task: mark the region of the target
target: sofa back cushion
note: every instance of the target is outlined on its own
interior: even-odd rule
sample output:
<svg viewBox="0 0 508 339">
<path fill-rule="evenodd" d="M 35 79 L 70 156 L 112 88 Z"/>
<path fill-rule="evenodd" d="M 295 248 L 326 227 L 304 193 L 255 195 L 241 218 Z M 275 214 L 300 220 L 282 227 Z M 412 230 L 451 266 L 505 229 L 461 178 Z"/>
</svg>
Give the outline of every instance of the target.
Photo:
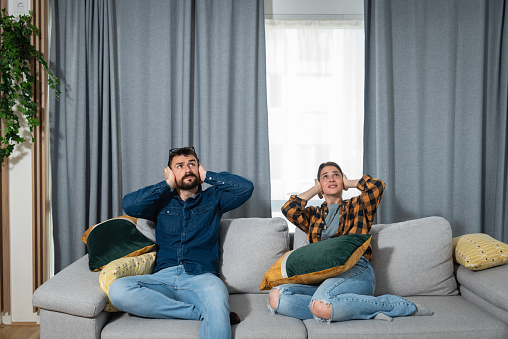
<svg viewBox="0 0 508 339">
<path fill-rule="evenodd" d="M 458 294 L 454 271 L 452 255 L 452 234 L 450 225 L 446 219 L 439 217 L 430 217 L 398 223 L 373 225 L 371 229 L 373 252 L 372 264 L 376 275 L 376 294 L 395 294 L 403 296 L 422 295 L 454 295 Z"/>
<path fill-rule="evenodd" d="M 372 265 L 376 275 L 376 295 L 391 294 L 403 296 L 426 295 L 458 295 L 454 271 L 452 255 L 452 234 L 450 225 L 446 219 L 439 217 L 429 217 L 421 219 L 412 220 L 398 223 L 373 225 L 371 229 L 373 253 Z M 306 234 L 297 228 L 295 234 L 295 248 L 308 242 Z"/>
<path fill-rule="evenodd" d="M 227 287 L 230 294 L 237 293 L 265 293 L 268 291 L 260 292 L 259 288 L 260 283 L 265 273 L 277 259 L 289 250 L 289 236 L 287 222 L 281 218 L 240 218 L 238 219 L 222 219 L 220 225 L 220 232 L 222 253 L 221 262 L 221 277 Z"/>
</svg>

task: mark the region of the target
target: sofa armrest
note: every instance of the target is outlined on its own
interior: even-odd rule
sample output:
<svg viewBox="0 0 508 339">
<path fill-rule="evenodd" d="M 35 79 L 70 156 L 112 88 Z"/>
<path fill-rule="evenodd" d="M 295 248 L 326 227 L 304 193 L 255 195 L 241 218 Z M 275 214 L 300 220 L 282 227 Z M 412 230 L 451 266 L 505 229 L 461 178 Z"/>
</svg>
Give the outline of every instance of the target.
<svg viewBox="0 0 508 339">
<path fill-rule="evenodd" d="M 35 292 L 32 299 L 33 306 L 48 310 L 84 317 L 94 317 L 104 310 L 107 300 L 107 296 L 101 288 L 99 284 L 99 276 L 100 272 L 91 272 L 88 266 L 88 254 L 81 258 L 58 273 L 38 288 Z"/>
<path fill-rule="evenodd" d="M 480 271 L 472 271 L 462 266 L 459 266 L 456 273 L 457 280 L 460 285 L 460 291 L 462 295 L 471 301 L 478 304 L 480 301 L 484 306 L 489 305 L 493 306 L 492 309 L 499 313 L 503 314 L 502 319 L 508 315 L 508 285 L 506 282 L 508 275 L 508 265 L 503 265 Z"/>
</svg>

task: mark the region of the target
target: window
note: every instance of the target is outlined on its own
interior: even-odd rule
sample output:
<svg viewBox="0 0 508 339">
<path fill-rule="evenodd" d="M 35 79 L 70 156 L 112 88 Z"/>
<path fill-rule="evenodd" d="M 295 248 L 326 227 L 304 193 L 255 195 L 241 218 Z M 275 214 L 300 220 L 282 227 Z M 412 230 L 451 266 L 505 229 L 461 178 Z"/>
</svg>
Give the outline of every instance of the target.
<svg viewBox="0 0 508 339">
<path fill-rule="evenodd" d="M 282 216 L 280 209 L 292 194 L 298 194 L 313 186 L 319 164 L 326 161 L 336 161 L 350 179 L 359 178 L 363 173 L 363 125 L 364 65 L 364 37 L 363 20 L 266 20 L 267 77 L 271 174 L 272 216 Z M 343 197 L 347 198 L 358 194 L 358 190 L 348 190 Z M 309 204 L 319 205 L 322 201 L 316 196 Z M 292 231 L 294 226 L 289 224 Z"/>
</svg>

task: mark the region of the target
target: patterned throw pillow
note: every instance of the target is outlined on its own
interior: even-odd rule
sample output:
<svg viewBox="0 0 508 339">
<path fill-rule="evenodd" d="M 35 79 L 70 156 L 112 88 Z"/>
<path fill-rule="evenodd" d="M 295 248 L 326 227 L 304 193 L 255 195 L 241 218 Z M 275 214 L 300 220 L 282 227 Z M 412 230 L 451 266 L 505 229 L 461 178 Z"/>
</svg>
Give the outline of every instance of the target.
<svg viewBox="0 0 508 339">
<path fill-rule="evenodd" d="M 454 238 L 453 239 L 453 248 L 454 258 L 456 262 L 473 271 L 482 270 L 504 264 L 508 262 L 508 245 L 502 242 L 497 240 L 486 234 L 477 233 L 475 234 L 469 234 Z"/>
<path fill-rule="evenodd" d="M 100 273 L 99 280 L 100 286 L 105 292 L 108 297 L 108 301 L 104 310 L 108 312 L 118 312 L 118 310 L 113 306 L 109 300 L 109 289 L 112 283 L 116 280 L 123 277 L 129 276 L 151 274 L 153 270 L 155 262 L 156 254 L 155 252 L 150 252 L 139 256 L 122 258 L 115 260 L 105 266 Z"/>
<path fill-rule="evenodd" d="M 310 244 L 288 252 L 278 259 L 265 274 L 260 285 L 260 290 L 267 290 L 279 285 L 288 283 L 311 284 L 319 283 L 331 277 L 336 276 L 348 270 L 356 264 L 370 244 L 371 239 L 371 235 L 357 234 L 350 234 L 344 236 L 336 237 Z"/>
<path fill-rule="evenodd" d="M 128 216 L 122 216 L 107 220 L 92 226 L 84 233 L 81 239 L 87 246 L 89 261 L 89 268 L 93 271 L 99 271 L 106 265 L 112 261 L 124 257 L 133 257 L 151 251 L 155 246 L 154 242 L 142 234 L 137 228 L 138 219 Z"/>
</svg>

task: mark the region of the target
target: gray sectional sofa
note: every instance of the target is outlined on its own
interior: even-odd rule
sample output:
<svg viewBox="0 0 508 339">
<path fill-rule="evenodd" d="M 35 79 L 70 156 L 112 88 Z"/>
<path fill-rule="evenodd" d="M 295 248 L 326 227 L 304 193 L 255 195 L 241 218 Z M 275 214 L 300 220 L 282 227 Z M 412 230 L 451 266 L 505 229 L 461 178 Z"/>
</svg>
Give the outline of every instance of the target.
<svg viewBox="0 0 508 339">
<path fill-rule="evenodd" d="M 394 224 L 374 225 L 371 232 L 374 258 L 372 263 L 377 276 L 376 295 L 390 293 L 404 296 L 433 310 L 435 315 L 429 316 L 396 318 L 391 322 L 379 320 L 359 320 L 328 324 L 311 319 L 303 321 L 293 318 L 271 314 L 267 308 L 267 291 L 259 291 L 260 282 L 267 269 L 287 250 L 305 245 L 307 241 L 305 234 L 297 229 L 294 235 L 289 233 L 286 222 L 280 218 L 252 218 L 223 220 L 221 224 L 222 254 L 222 277 L 229 290 L 231 310 L 237 313 L 242 321 L 232 327 L 233 338 L 465 338 L 508 338 L 508 264 L 477 272 L 455 265 L 452 260 L 452 235 L 449 223 L 443 218 L 431 217 Z M 108 298 L 99 285 L 99 273 L 89 271 L 86 255 L 57 274 L 35 291 L 32 304 L 40 309 L 41 338 L 122 338 L 199 338 L 200 321 L 140 318 L 123 313 L 111 313 L 103 311 Z"/>
</svg>

